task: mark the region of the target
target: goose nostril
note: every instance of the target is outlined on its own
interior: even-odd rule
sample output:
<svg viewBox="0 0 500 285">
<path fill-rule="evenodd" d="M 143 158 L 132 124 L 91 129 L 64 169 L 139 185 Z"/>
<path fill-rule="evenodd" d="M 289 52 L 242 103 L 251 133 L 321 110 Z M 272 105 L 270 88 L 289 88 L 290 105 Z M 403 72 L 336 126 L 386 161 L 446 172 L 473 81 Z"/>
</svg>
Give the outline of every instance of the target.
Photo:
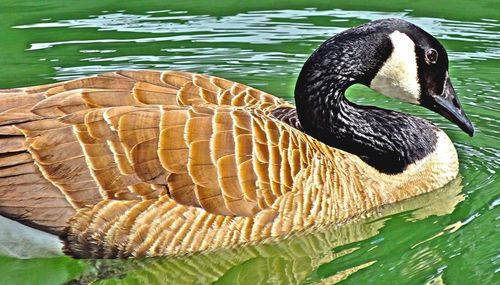
<svg viewBox="0 0 500 285">
<path fill-rule="evenodd" d="M 453 105 L 459 110 L 461 109 L 459 104 L 456 98 L 453 98 L 452 101 Z"/>
</svg>

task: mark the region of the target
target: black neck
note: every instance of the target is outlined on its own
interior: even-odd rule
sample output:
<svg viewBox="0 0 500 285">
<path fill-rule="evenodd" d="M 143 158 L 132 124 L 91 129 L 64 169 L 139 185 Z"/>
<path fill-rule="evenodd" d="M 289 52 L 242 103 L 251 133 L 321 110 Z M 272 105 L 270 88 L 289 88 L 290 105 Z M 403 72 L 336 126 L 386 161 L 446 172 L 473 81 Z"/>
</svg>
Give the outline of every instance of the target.
<svg viewBox="0 0 500 285">
<path fill-rule="evenodd" d="M 295 91 L 295 97 L 298 117 L 303 129 L 306 133 L 331 146 L 357 155 L 366 162 L 380 171 L 386 173 L 393 174 L 402 172 L 410 164 L 421 159 L 434 150 L 436 141 L 436 136 L 433 125 L 422 119 L 387 110 L 372 107 L 360 106 L 348 101 L 344 94 L 346 89 L 354 83 L 368 84 L 390 53 L 390 47 L 380 48 L 384 43 L 380 42 L 378 48 L 363 48 L 362 38 L 357 38 L 350 33 L 349 39 L 340 39 L 344 34 L 340 34 L 325 43 L 315 51 L 305 64 L 299 76 Z"/>
</svg>

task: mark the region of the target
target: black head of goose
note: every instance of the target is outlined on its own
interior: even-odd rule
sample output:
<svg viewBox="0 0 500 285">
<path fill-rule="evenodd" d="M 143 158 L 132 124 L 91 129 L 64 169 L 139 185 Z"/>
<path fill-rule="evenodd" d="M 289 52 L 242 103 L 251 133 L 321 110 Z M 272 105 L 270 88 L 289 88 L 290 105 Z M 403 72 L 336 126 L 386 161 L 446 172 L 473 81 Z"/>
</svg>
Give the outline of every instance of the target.
<svg viewBox="0 0 500 285">
<path fill-rule="evenodd" d="M 458 160 L 454 146 L 443 131 L 423 119 L 373 107 L 359 106 L 346 100 L 344 92 L 350 86 L 358 82 L 389 96 L 436 111 L 457 124 L 472 136 L 473 130 L 454 93 L 448 74 L 448 56 L 437 40 L 416 26 L 402 20 L 391 19 L 371 22 L 336 35 L 321 45 L 305 63 L 297 82 L 295 92 L 297 109 L 281 99 L 247 86 L 217 77 L 176 71 L 118 71 L 47 85 L 5 90 L 0 90 L 0 215 L 60 237 L 64 243 L 64 252 L 75 257 L 90 258 L 134 257 L 183 254 L 264 241 L 327 225 L 346 222 L 390 203 L 398 202 L 441 187 L 458 175 Z M 16 230 L 18 223 L 8 220 L 3 227 L 22 234 L 28 229 Z"/>
<path fill-rule="evenodd" d="M 442 115 L 454 123 L 471 136 L 474 132 L 472 124 L 463 111 L 451 83 L 448 72 L 448 57 L 445 49 L 435 38 L 417 26 L 400 19 L 386 19 L 375 21 L 350 29 L 331 38 L 325 42 L 312 54 L 304 65 L 298 79 L 295 90 L 295 96 L 297 112 L 303 131 L 331 146 L 357 155 L 370 165 L 382 172 L 392 174 L 403 172 L 407 166 L 433 153 L 437 145 L 437 132 L 443 132 L 426 120 L 396 112 L 372 107 L 360 106 L 347 100 L 344 94 L 347 88 L 356 83 L 363 84 L 384 95 L 410 103 L 423 106 Z"/>
</svg>

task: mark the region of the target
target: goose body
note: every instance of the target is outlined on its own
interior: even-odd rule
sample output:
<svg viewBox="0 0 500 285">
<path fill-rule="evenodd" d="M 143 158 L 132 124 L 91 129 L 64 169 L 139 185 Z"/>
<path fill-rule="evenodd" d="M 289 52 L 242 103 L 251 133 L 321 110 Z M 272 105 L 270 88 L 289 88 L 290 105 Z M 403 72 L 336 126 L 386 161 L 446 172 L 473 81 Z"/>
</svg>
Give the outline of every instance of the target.
<svg viewBox="0 0 500 285">
<path fill-rule="evenodd" d="M 274 96 L 247 86 L 212 76 L 175 71 L 119 71 L 54 84 L 0 91 L 0 215 L 61 238 L 66 254 L 82 258 L 137 257 L 184 254 L 263 241 L 318 227 L 342 223 L 389 203 L 401 201 L 444 186 L 458 175 L 458 160 L 454 146 L 445 133 L 425 120 L 390 111 L 354 105 L 346 100 L 342 92 L 353 83 L 363 83 L 386 95 L 422 105 L 430 100 L 422 97 L 428 87 L 423 82 L 440 80 L 443 97 L 455 95 L 448 92 L 447 58 L 442 77 L 427 78 L 427 71 L 415 64 L 416 73 L 404 69 L 412 65 L 400 60 L 396 51 L 404 54 L 409 42 L 401 41 L 384 50 L 393 40 L 408 34 L 408 27 L 420 33 L 426 33 L 403 20 L 381 20 L 346 31 L 325 42 L 304 65 L 295 90 L 297 108 Z M 344 50 L 343 44 L 353 48 L 357 38 L 374 42 L 375 49 L 355 57 L 356 49 Z M 444 114 L 470 133 L 472 126 L 455 112 Z M 438 105 L 426 106 L 442 113 Z M 420 79 L 417 85 L 412 81 L 417 75 Z M 384 40 L 373 38 L 378 32 Z M 407 37 L 415 46 L 418 42 Z"/>
</svg>

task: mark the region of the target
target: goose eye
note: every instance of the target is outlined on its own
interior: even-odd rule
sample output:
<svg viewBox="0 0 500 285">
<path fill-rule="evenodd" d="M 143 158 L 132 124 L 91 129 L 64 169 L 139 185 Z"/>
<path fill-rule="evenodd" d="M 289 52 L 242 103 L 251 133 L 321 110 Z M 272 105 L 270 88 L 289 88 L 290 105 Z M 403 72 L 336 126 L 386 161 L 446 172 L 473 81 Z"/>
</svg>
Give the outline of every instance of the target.
<svg viewBox="0 0 500 285">
<path fill-rule="evenodd" d="M 426 62 L 429 64 L 433 64 L 436 63 L 438 57 L 438 53 L 437 52 L 435 49 L 428 49 L 425 54 L 426 58 Z"/>
</svg>

